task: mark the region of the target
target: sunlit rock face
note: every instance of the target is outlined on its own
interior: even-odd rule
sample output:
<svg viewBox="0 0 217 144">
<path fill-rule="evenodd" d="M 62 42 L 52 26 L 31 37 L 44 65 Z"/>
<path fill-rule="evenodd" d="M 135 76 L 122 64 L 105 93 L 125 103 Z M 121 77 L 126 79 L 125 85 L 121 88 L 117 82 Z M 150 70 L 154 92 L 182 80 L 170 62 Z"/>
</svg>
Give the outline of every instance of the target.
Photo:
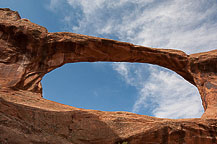
<svg viewBox="0 0 217 144">
<path fill-rule="evenodd" d="M 181 51 L 168 49 L 162 49 L 150 48 L 112 40 L 65 32 L 50 33 L 43 27 L 33 23 L 26 19 L 21 19 L 18 13 L 8 9 L 0 9 L 0 113 L 0 143 L 76 143 L 80 144 L 85 143 L 121 143 L 140 144 L 149 143 L 181 143 L 210 144 L 217 143 L 217 50 L 207 52 L 188 55 Z M 178 120 L 162 119 L 125 112 L 106 112 L 80 109 L 46 100 L 42 98 L 42 88 L 40 82 L 43 76 L 54 69 L 61 66 L 66 63 L 81 62 L 95 62 L 98 61 L 121 62 L 135 62 L 156 64 L 171 69 L 196 86 L 199 90 L 205 111 L 201 119 L 182 119 Z"/>
</svg>

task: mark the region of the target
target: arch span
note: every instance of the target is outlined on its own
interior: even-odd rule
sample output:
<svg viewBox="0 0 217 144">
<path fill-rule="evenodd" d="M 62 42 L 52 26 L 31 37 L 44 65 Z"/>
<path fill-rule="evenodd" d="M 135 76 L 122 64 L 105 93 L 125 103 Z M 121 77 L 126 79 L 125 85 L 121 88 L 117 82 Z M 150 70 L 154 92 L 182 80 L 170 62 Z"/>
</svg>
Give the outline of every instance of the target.
<svg viewBox="0 0 217 144">
<path fill-rule="evenodd" d="M 1 41 L 0 50 L 0 79 L 1 87 L 9 87 L 14 89 L 18 89 L 41 93 L 41 86 L 40 82 L 43 76 L 54 69 L 61 66 L 66 63 L 83 62 L 94 62 L 98 61 L 119 62 L 134 62 L 155 64 L 161 66 L 171 69 L 196 86 L 199 90 L 205 111 L 203 117 L 208 118 L 217 117 L 217 64 L 217 50 L 196 54 L 188 55 L 181 51 L 169 49 L 159 49 L 140 46 L 108 39 L 94 37 L 72 33 L 64 32 L 52 33 L 48 33 L 46 29 L 25 19 L 21 19 L 18 13 L 7 9 L 0 9 L 1 13 L 0 26 L 0 43 Z"/>
</svg>

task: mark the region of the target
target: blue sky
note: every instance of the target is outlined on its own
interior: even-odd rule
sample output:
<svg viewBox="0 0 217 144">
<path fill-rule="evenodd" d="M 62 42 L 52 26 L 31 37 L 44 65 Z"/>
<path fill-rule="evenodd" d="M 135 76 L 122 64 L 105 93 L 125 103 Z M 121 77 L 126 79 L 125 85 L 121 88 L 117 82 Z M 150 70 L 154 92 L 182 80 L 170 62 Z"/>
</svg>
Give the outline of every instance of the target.
<svg viewBox="0 0 217 144">
<path fill-rule="evenodd" d="M 166 0 L 162 1 L 158 0 L 136 0 L 134 1 L 126 0 L 30 0 L 0 0 L 0 7 L 8 7 L 19 12 L 22 18 L 30 19 L 31 21 L 47 28 L 49 32 L 54 32 L 65 31 L 101 37 L 130 42 L 136 44 L 159 48 L 170 48 L 182 50 L 188 54 L 216 49 L 217 43 L 217 4 L 216 0 Z M 81 108 L 111 111 L 126 111 L 158 117 L 173 118 L 184 118 L 201 117 L 203 110 L 199 94 L 196 88 L 174 72 L 154 65 L 146 64 L 118 63 L 75 63 L 73 64 L 67 64 L 51 72 L 44 77 L 42 81 L 44 98 L 65 104 Z"/>
</svg>

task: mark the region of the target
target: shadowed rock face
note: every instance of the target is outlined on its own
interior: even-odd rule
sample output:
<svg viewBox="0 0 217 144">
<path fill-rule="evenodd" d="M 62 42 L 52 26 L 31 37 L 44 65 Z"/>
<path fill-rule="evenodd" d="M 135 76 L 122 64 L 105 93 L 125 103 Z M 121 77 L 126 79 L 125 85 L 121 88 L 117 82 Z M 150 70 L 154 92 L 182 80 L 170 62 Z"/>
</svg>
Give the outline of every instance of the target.
<svg viewBox="0 0 217 144">
<path fill-rule="evenodd" d="M 48 33 L 46 28 L 33 23 L 26 19 L 21 19 L 18 13 L 7 9 L 0 9 L 0 113 L 0 142 L 7 143 L 36 143 L 40 142 L 45 143 L 123 143 L 125 142 L 138 144 L 141 143 L 203 143 L 217 143 L 217 133 L 217 50 L 207 52 L 188 55 L 181 51 L 169 49 L 162 49 L 150 48 L 112 40 L 65 32 L 52 33 Z M 42 98 L 42 89 L 40 81 L 45 74 L 67 63 L 82 62 L 98 62 L 96 61 L 119 62 L 129 62 L 150 63 L 165 67 L 174 71 L 191 83 L 197 87 L 200 93 L 205 111 L 201 119 L 171 120 L 138 115 L 125 112 L 105 112 L 75 108 L 49 101 Z"/>
</svg>

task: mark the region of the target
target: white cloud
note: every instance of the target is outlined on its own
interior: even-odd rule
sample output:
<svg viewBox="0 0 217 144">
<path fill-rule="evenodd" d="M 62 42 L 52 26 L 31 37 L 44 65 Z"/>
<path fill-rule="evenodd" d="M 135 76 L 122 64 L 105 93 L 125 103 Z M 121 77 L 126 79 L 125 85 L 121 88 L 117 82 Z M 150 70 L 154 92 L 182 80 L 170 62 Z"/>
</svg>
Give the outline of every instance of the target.
<svg viewBox="0 0 217 144">
<path fill-rule="evenodd" d="M 79 33 L 110 38 L 114 38 L 119 40 L 152 47 L 170 48 L 183 50 L 188 54 L 216 49 L 217 43 L 217 10 L 216 12 L 217 2 L 214 0 L 206 1 L 208 0 L 167 0 L 163 1 L 153 0 L 134 0 L 136 1 L 125 0 L 69 0 L 65 1 L 70 5 L 73 10 L 80 9 L 79 13 L 73 12 L 64 13 L 65 21 L 67 23 L 68 29 L 74 32 Z M 173 118 L 197 117 L 201 116 L 202 107 L 198 92 L 197 92 L 196 88 L 184 80 L 176 74 L 162 69 L 150 67 L 147 65 L 138 65 L 123 63 L 118 63 L 113 65 L 113 67 L 123 78 L 125 82 L 136 87 L 140 93 L 132 111 L 137 112 L 145 108 L 152 106 L 152 111 L 155 116 Z M 51 0 L 51 7 L 56 7 L 54 6 L 57 0 Z M 151 100 L 151 104 L 147 103 Z"/>
<path fill-rule="evenodd" d="M 54 12 L 57 8 L 58 9 L 61 1 L 59 0 L 50 0 L 50 2 L 49 6 L 47 6 L 48 9 Z"/>
<path fill-rule="evenodd" d="M 128 84 L 137 88 L 141 89 L 141 88 L 143 84 L 149 76 L 148 74 L 150 73 L 149 65 L 145 64 L 141 64 L 137 63 L 138 64 L 130 63 L 117 62 L 112 64 L 113 69 L 117 71 L 122 77 L 124 81 Z"/>
<path fill-rule="evenodd" d="M 133 107 L 133 111 L 136 112 L 140 109 L 137 107 L 146 106 L 150 106 L 150 104 L 145 101 L 144 100 L 144 99 L 148 99 L 152 102 L 151 105 L 156 105 L 153 109 L 153 115 L 157 117 L 182 118 L 200 117 L 203 111 L 202 107 L 201 106 L 201 102 L 199 98 L 199 94 L 196 88 L 197 87 L 192 87 L 191 84 L 185 81 L 181 77 L 174 73 L 168 71 L 160 70 L 159 70 L 154 67 L 151 67 L 152 71 L 151 75 L 140 91 L 140 97 Z"/>
<path fill-rule="evenodd" d="M 121 63 L 114 63 L 113 66 L 114 68 L 122 77 L 129 85 L 134 86 L 138 89 L 139 93 L 138 98 L 133 107 L 132 112 L 139 113 L 143 108 L 151 109 L 154 116 L 158 117 L 171 118 L 186 118 L 199 117 L 203 114 L 203 109 L 201 106 L 201 101 L 199 97 L 199 94 L 196 88 L 182 78 L 182 77 L 171 71 L 166 70 L 166 69 L 154 66 L 149 66 L 141 64 L 137 66 L 133 64 Z M 147 76 L 148 71 L 151 71 L 150 75 Z"/>
<path fill-rule="evenodd" d="M 123 41 L 128 41 L 134 43 L 154 47 L 173 48 L 180 49 L 188 53 L 192 53 L 211 50 L 216 48 L 217 42 L 217 32 L 216 34 L 217 24 L 214 20 L 217 19 L 217 13 L 216 11 L 217 3 L 212 0 L 208 2 L 205 0 L 172 0 L 159 1 L 155 0 L 138 0 L 134 1 L 126 0 L 96 0 L 92 1 L 88 0 L 66 0 L 74 9 L 76 7 L 82 10 L 82 15 L 79 20 L 71 19 L 72 25 L 71 23 L 70 29 L 74 32 L 97 36 L 100 35 L 107 37 L 107 35 L 114 35 L 119 39 Z M 66 17 L 70 16 L 73 17 L 75 13 L 69 13 Z M 75 26 L 72 21 L 78 21 L 79 24 Z M 54 1 L 52 4 L 57 0 L 51 0 Z"/>
</svg>

